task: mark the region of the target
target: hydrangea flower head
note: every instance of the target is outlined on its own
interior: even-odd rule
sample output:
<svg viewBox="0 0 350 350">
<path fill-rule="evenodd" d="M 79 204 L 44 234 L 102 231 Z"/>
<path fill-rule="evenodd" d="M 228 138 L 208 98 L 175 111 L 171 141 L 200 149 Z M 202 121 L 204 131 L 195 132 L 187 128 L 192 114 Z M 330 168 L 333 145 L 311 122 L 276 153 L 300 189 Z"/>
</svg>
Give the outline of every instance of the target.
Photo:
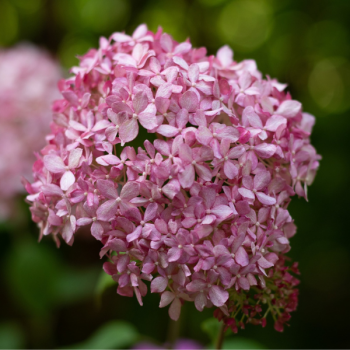
<svg viewBox="0 0 350 350">
<path fill-rule="evenodd" d="M 0 146 L 2 150 L 0 154 L 0 218 L 4 219 L 11 216 L 13 197 L 19 193 L 23 193 L 23 187 L 21 183 L 21 174 L 31 178 L 32 165 L 35 160 L 34 151 L 38 150 L 45 145 L 45 135 L 50 131 L 49 127 L 51 120 L 51 103 L 60 96 L 57 90 L 57 81 L 62 77 L 58 64 L 51 59 L 47 53 L 32 46 L 26 45 L 22 45 L 9 49 L 0 49 L 0 131 Z"/>
<path fill-rule="evenodd" d="M 303 112 L 301 103 L 292 99 L 285 90 L 286 86 L 271 78 L 264 79 L 252 60 L 235 63 L 232 50 L 224 45 L 215 56 L 207 56 L 205 48 L 194 49 L 189 41 L 179 43 L 160 29 L 154 34 L 141 24 L 131 36 L 121 33 L 112 34 L 110 38 L 101 38 L 99 48 L 91 50 L 81 58 L 79 66 L 72 68 L 72 77 L 60 83 L 61 98 L 53 106 L 54 120 L 46 145 L 34 166 L 35 182 L 27 185 L 33 218 L 41 228 L 41 236 L 50 234 L 59 245 L 60 237 L 71 245 L 82 226 L 89 225 L 92 234 L 102 245 L 100 256 L 109 258 L 102 267 L 118 284 L 117 293 L 124 296 L 136 296 L 141 306 L 148 291 L 160 294 L 160 307 L 169 307 L 170 318 L 177 320 L 184 301 L 193 302 L 199 311 L 215 307 L 215 316 L 235 331 L 246 323 L 265 324 L 265 309 L 275 317 L 275 328 L 280 331 L 297 304 L 297 279 L 289 273 L 297 273 L 297 264 L 285 264 L 285 253 L 290 250 L 290 239 L 297 230 L 287 208 L 293 194 L 307 198 L 307 185 L 313 181 L 320 159 L 309 139 L 315 117 Z M 131 147 L 136 142 L 139 148 Z"/>
</svg>

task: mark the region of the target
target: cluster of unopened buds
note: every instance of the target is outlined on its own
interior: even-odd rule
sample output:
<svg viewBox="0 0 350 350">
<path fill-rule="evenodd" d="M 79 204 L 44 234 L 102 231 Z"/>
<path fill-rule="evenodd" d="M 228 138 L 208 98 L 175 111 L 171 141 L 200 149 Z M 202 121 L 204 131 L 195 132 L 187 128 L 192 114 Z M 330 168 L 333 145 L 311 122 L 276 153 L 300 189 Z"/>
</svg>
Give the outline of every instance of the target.
<svg viewBox="0 0 350 350">
<path fill-rule="evenodd" d="M 150 292 L 160 294 L 160 307 L 168 306 L 171 319 L 178 319 L 183 301 L 191 301 L 199 311 L 215 306 L 215 315 L 235 331 L 246 323 L 264 324 L 269 311 L 275 319 L 275 328 L 281 330 L 297 303 L 296 279 L 288 271 L 297 272 L 297 265 L 286 266 L 284 254 L 290 250 L 289 240 L 297 231 L 287 207 L 293 194 L 306 197 L 306 188 L 312 182 L 319 164 L 319 158 L 309 138 L 315 117 L 302 111 L 302 105 L 283 90 L 287 87 L 271 78 L 263 79 L 253 60 L 233 62 L 233 52 L 227 45 L 219 49 L 216 56 L 206 56 L 206 48 L 193 49 L 189 41 L 178 43 L 160 29 L 154 34 L 141 24 L 131 36 L 115 32 L 109 39 L 100 38 L 100 48 L 91 50 L 81 58 L 79 67 L 72 67 L 73 77 L 60 82 L 59 87 L 64 98 L 55 102 L 52 131 L 33 168 L 36 182 L 26 184 L 33 219 L 40 227 L 42 237 L 51 234 L 58 245 L 60 236 L 71 246 L 80 227 L 89 225 L 93 236 L 103 244 L 100 257 L 107 256 L 109 261 L 104 263 L 104 269 L 118 284 L 117 293 L 124 296 L 136 296 L 140 304 L 148 289 L 146 281 L 150 281 Z"/>
<path fill-rule="evenodd" d="M 38 150 L 45 145 L 45 135 L 50 131 L 51 113 L 51 103 L 60 96 L 57 86 L 57 81 L 62 77 L 59 65 L 50 57 L 48 53 L 29 44 L 22 44 L 12 48 L 0 48 L 0 146 L 1 150 L 0 155 L 0 220 L 9 218 L 16 215 L 15 202 L 16 196 L 25 192 L 21 183 L 21 175 L 31 178 L 32 165 L 35 160 L 34 151 Z"/>
</svg>

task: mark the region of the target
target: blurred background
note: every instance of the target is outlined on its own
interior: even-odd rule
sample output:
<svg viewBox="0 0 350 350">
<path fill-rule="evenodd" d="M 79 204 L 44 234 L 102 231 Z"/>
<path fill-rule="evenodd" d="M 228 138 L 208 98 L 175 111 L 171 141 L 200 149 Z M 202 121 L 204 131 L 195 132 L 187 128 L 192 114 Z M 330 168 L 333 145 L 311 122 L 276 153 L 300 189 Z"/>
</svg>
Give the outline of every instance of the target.
<svg viewBox="0 0 350 350">
<path fill-rule="evenodd" d="M 350 73 L 350 1 L 343 0 L 154 0 L 0 0 L 0 48 L 7 48 L 24 41 L 43 47 L 60 63 L 66 76 L 70 67 L 78 63 L 77 56 L 98 45 L 98 37 L 125 30 L 130 35 L 140 23 L 147 23 L 150 30 L 156 31 L 159 24 L 179 42 L 189 37 L 194 47 L 206 46 L 209 54 L 214 54 L 225 43 L 233 48 L 235 61 L 253 57 L 262 72 L 287 84 L 293 98 L 302 101 L 304 110 L 316 116 L 316 122 L 311 141 L 323 158 L 315 181 L 309 190 L 309 203 L 294 197 L 289 209 L 298 227 L 298 233 L 292 241 L 291 257 L 301 263 L 300 305 L 283 333 L 274 332 L 272 320 L 265 329 L 253 325 L 239 332 L 231 346 L 256 348 L 349 348 L 350 232 L 348 221 L 350 188 L 348 179 L 350 171 L 349 147 Z M 37 244 L 38 230 L 31 221 L 27 205 L 23 202 L 24 196 L 18 195 L 12 218 L 0 221 L 0 272 L 1 276 L 0 301 L 0 348 L 20 348 L 129 347 L 135 340 L 148 340 L 163 343 L 167 337 L 169 323 L 167 309 L 158 309 L 159 297 L 148 294 L 141 309 L 136 300 L 116 295 L 115 289 L 101 272 L 102 262 L 98 259 L 100 244 L 88 235 L 78 234 L 73 248 L 63 244 L 59 251 L 49 237 Z M 180 329 L 181 336 L 194 339 L 204 346 L 210 343 L 210 336 L 205 331 L 209 326 L 202 322 L 213 315 L 211 310 L 201 313 L 197 312 L 191 304 L 184 308 Z"/>
</svg>

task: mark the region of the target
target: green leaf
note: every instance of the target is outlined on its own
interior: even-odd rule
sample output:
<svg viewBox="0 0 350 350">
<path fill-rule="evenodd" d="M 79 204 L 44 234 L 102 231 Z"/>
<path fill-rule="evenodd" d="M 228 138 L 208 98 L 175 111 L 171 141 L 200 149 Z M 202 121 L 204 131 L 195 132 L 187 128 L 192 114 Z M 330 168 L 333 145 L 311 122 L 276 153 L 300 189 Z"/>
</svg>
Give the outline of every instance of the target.
<svg viewBox="0 0 350 350">
<path fill-rule="evenodd" d="M 23 333 L 19 326 L 15 323 L 9 322 L 8 323 L 4 323 L 0 324 L 0 349 L 16 349 L 23 348 L 24 346 L 24 342 L 25 342 Z"/>
<path fill-rule="evenodd" d="M 116 284 L 116 283 L 112 278 L 112 277 L 102 270 L 100 273 L 97 284 L 96 283 L 95 294 L 97 296 L 101 296 L 105 290 L 111 286 L 115 286 Z"/>
<path fill-rule="evenodd" d="M 58 251 L 43 244 L 39 244 L 30 239 L 26 239 L 15 245 L 12 254 L 8 254 L 6 275 L 8 287 L 14 298 L 25 310 L 31 314 L 42 315 L 50 314 L 51 310 L 59 305 L 67 304 L 93 296 L 93 294 L 98 275 L 98 271 L 95 267 L 91 268 L 75 269 L 65 264 Z"/>
<path fill-rule="evenodd" d="M 201 327 L 204 332 L 208 335 L 211 341 L 211 342 L 215 344 L 218 337 L 218 335 L 221 329 L 221 323 L 215 318 L 210 318 L 201 323 Z"/>
<path fill-rule="evenodd" d="M 130 324 L 126 322 L 122 321 L 112 321 L 102 326 L 87 340 L 77 344 L 70 345 L 64 348 L 71 349 L 113 349 L 111 348 L 118 349 L 128 347 L 136 342 L 139 336 L 137 330 Z"/>
<path fill-rule="evenodd" d="M 265 347 L 259 343 L 253 340 L 245 338 L 237 337 L 234 336 L 224 340 L 222 349 L 266 349 L 266 347 Z"/>
</svg>

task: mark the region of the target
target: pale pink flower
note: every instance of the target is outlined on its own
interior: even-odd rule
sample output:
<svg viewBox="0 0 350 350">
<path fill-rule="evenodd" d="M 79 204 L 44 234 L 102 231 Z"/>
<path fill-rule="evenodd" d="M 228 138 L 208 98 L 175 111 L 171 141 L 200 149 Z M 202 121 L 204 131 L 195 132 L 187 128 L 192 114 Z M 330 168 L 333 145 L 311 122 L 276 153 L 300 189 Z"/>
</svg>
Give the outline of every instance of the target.
<svg viewBox="0 0 350 350">
<path fill-rule="evenodd" d="M 294 193 L 306 197 L 306 189 L 313 181 L 320 159 L 309 140 L 314 118 L 303 111 L 301 104 L 284 91 L 286 86 L 272 79 L 263 79 L 253 60 L 234 63 L 232 50 L 226 46 L 220 49 L 216 57 L 207 57 L 205 49 L 193 49 L 189 41 L 180 44 L 160 29 L 155 35 L 141 24 L 131 36 L 121 33 L 113 33 L 109 39 L 101 38 L 99 50 L 91 50 L 80 59 L 80 66 L 72 69 L 74 76 L 59 84 L 64 98 L 54 104 L 55 121 L 45 147 L 34 166 L 35 183 L 26 183 L 33 219 L 41 227 L 41 236 L 52 234 L 58 243 L 60 234 L 69 245 L 73 243 L 75 231 L 81 226 L 91 225 L 91 234 L 102 243 L 100 255 L 109 258 L 103 268 L 118 283 L 117 294 L 130 297 L 135 294 L 140 304 L 148 289 L 143 280 L 151 281 L 150 291 L 161 295 L 160 307 L 168 306 L 171 319 L 178 320 L 183 302 L 193 302 L 200 312 L 206 307 L 216 307 L 215 315 L 234 331 L 246 323 L 265 324 L 266 320 L 259 315 L 266 302 L 278 316 L 276 329 L 280 330 L 297 304 L 296 280 L 288 271 L 297 273 L 296 264 L 288 268 L 284 254 L 290 250 L 290 239 L 297 231 L 287 208 Z M 152 134 L 152 141 L 140 139 L 141 130 Z M 141 146 L 136 150 L 127 144 L 135 140 Z M 117 154 L 115 145 L 121 143 L 122 152 Z M 237 313 L 244 322 L 235 321 Z M 248 295 L 256 295 L 256 301 Z"/>
<path fill-rule="evenodd" d="M 0 132 L 0 143 L 2 151 L 0 155 L 0 219 L 5 219 L 12 216 L 15 195 L 25 192 L 21 183 L 21 175 L 32 180 L 32 165 L 36 158 L 33 152 L 38 152 L 45 144 L 44 136 L 48 133 L 51 120 L 51 113 L 50 109 L 52 102 L 60 96 L 57 87 L 57 83 L 61 76 L 60 68 L 56 62 L 44 51 L 28 44 L 23 44 L 16 47 L 7 49 L 0 49 Z"/>
</svg>

